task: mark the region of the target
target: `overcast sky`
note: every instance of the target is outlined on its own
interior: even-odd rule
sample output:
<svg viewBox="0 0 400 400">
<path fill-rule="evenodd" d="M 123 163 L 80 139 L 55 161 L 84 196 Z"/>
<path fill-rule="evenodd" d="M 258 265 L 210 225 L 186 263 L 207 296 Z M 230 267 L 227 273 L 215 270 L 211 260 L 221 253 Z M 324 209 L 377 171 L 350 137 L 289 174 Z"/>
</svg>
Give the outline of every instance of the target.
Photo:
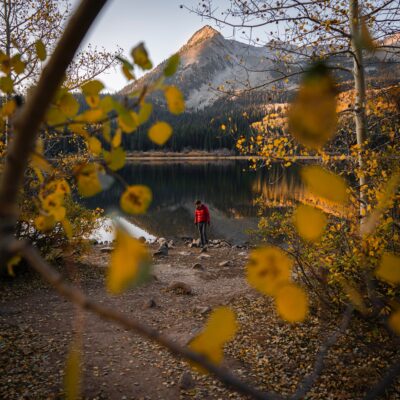
<svg viewBox="0 0 400 400">
<path fill-rule="evenodd" d="M 87 36 L 86 43 L 91 43 L 96 46 L 103 47 L 110 51 L 115 50 L 118 46 L 124 49 L 127 56 L 131 48 L 139 42 L 144 41 L 149 51 L 154 66 L 167 58 L 185 44 L 195 31 L 207 24 L 213 25 L 208 21 L 203 21 L 199 16 L 190 13 L 185 9 L 178 7 L 183 3 L 189 6 L 199 3 L 195 0 L 110 0 Z M 127 82 L 119 70 L 112 70 L 100 77 L 110 91 L 121 89 Z M 71 0 L 73 5 L 77 4 L 79 0 Z M 224 0 L 219 1 L 226 4 Z M 229 36 L 229 32 L 224 32 Z"/>
</svg>

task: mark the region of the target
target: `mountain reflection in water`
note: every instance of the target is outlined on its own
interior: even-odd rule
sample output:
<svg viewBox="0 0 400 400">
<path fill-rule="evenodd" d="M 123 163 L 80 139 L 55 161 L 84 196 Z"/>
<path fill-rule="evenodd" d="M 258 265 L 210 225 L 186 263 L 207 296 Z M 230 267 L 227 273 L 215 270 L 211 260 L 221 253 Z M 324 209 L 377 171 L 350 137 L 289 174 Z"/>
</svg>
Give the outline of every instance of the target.
<svg viewBox="0 0 400 400">
<path fill-rule="evenodd" d="M 255 171 L 249 170 L 247 161 L 220 160 L 222 161 L 176 161 L 166 162 L 144 161 L 128 163 L 119 173 L 128 184 L 143 184 L 149 186 L 153 192 L 153 202 L 145 215 L 127 217 L 130 221 L 151 234 L 168 238 L 187 236 L 192 237 L 197 234 L 193 221 L 194 201 L 199 198 L 207 204 L 211 213 L 211 220 L 210 238 L 222 238 L 239 243 L 247 240 L 246 230 L 257 228 L 257 208 L 253 201 L 262 194 L 269 196 L 270 200 L 282 202 L 290 194 L 301 190 L 298 167 L 283 168 L 279 163 L 269 168 L 262 168 Z M 100 207 L 108 212 L 116 209 L 123 186 L 116 181 L 111 188 L 92 198 L 84 201 L 91 208 Z"/>
</svg>

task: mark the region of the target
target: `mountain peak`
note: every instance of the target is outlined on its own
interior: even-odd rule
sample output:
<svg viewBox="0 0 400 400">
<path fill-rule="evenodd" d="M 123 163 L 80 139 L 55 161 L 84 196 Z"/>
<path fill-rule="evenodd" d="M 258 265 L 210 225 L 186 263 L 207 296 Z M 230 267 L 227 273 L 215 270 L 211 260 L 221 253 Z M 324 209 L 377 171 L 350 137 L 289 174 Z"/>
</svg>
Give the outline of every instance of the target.
<svg viewBox="0 0 400 400">
<path fill-rule="evenodd" d="M 211 38 L 215 36 L 221 36 L 221 35 L 217 30 L 212 27 L 208 25 L 203 26 L 201 29 L 194 33 L 187 43 L 188 46 L 192 46 L 203 41 Z"/>
</svg>

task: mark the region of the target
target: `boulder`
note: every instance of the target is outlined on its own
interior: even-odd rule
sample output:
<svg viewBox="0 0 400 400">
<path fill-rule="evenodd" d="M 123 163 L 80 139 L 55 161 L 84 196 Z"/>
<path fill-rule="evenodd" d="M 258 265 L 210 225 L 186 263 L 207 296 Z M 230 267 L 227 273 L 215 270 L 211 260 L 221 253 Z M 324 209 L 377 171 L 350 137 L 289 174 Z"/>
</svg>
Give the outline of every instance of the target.
<svg viewBox="0 0 400 400">
<path fill-rule="evenodd" d="M 154 308 L 158 306 L 157 305 L 154 299 L 148 299 L 144 304 L 143 308 L 146 309 L 150 308 Z"/>
<path fill-rule="evenodd" d="M 156 241 L 159 245 L 163 245 L 162 244 L 167 242 L 167 240 L 165 238 L 161 237 L 157 239 Z"/>
</svg>

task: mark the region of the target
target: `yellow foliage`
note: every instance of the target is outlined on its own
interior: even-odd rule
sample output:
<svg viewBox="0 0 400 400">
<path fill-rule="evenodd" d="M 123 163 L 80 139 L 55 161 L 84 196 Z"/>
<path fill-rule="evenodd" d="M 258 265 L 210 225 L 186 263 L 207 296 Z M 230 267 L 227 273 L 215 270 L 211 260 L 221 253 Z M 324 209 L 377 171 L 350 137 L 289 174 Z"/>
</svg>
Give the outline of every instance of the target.
<svg viewBox="0 0 400 400">
<path fill-rule="evenodd" d="M 165 96 L 167 103 L 168 108 L 171 113 L 174 114 L 178 115 L 185 111 L 185 105 L 182 93 L 181 92 L 176 86 L 167 86 L 164 91 Z"/>
<path fill-rule="evenodd" d="M 299 142 L 308 147 L 317 149 L 324 145 L 334 134 L 337 126 L 336 99 L 335 83 L 328 70 L 323 64 L 316 64 L 306 73 L 295 100 L 288 112 L 289 131 Z"/>
<path fill-rule="evenodd" d="M 380 279 L 385 281 L 388 283 L 395 285 L 400 284 L 400 257 L 386 251 L 382 256 L 380 264 L 375 271 L 375 275 Z"/>
<path fill-rule="evenodd" d="M 311 165 L 310 166 L 306 166 L 301 169 L 301 176 L 304 182 L 311 192 L 316 195 L 337 203 L 343 204 L 349 202 L 348 187 L 344 179 L 333 173 L 319 166 Z"/>
<path fill-rule="evenodd" d="M 132 237 L 122 229 L 117 229 L 116 236 L 116 243 L 114 251 L 112 252 L 110 265 L 108 270 L 107 281 L 107 288 L 110 293 L 119 294 L 126 290 L 129 287 L 138 279 L 143 272 L 142 269 L 147 269 L 150 262 L 150 257 L 146 247 L 142 242 Z"/>
<path fill-rule="evenodd" d="M 275 295 L 277 290 L 281 285 L 290 281 L 293 264 L 293 261 L 280 249 L 273 247 L 264 247 L 252 251 L 246 268 L 247 280 L 250 285 L 262 293 L 268 295 Z"/>
<path fill-rule="evenodd" d="M 298 232 L 303 239 L 310 241 L 317 241 L 322 235 L 326 226 L 327 220 L 325 213 L 318 209 L 308 205 L 300 204 L 297 208 L 294 214 L 294 222 Z"/>
<path fill-rule="evenodd" d="M 45 46 L 41 40 L 37 40 L 35 44 L 36 53 L 39 60 L 43 61 L 47 58 L 47 54 Z"/>
<path fill-rule="evenodd" d="M 76 168 L 74 172 L 76 177 L 78 189 L 79 194 L 85 197 L 89 197 L 94 195 L 102 191 L 102 187 L 99 178 L 98 173 L 103 170 L 98 164 L 90 163 L 80 165 Z"/>
<path fill-rule="evenodd" d="M 275 298 L 277 310 L 280 316 L 285 320 L 291 323 L 299 322 L 303 321 L 306 317 L 308 313 L 308 298 L 306 292 L 300 287 L 292 283 L 288 283 L 281 287 L 279 289 L 276 294 L 276 298 Z"/>
<path fill-rule="evenodd" d="M 89 138 L 87 143 L 89 148 L 90 152 L 96 155 L 100 155 L 102 150 L 102 146 L 100 140 L 97 138 L 93 136 Z"/>
<path fill-rule="evenodd" d="M 104 150 L 103 152 L 105 161 L 106 161 L 107 165 L 111 170 L 116 171 L 120 169 L 125 165 L 126 157 L 126 153 L 122 147 L 116 147 L 118 148 L 114 148 L 109 152 Z"/>
<path fill-rule="evenodd" d="M 162 122 L 157 122 L 151 126 L 148 132 L 148 135 L 150 139 L 151 140 L 155 143 L 161 146 L 162 145 L 169 139 L 172 134 L 172 127 L 166 122 L 160 121 Z"/>
<path fill-rule="evenodd" d="M 131 54 L 133 59 L 135 63 L 136 64 L 144 70 L 147 70 L 152 68 L 152 63 L 149 58 L 147 50 L 145 48 L 143 43 L 139 43 L 134 49 L 133 47 Z"/>
<path fill-rule="evenodd" d="M 164 69 L 164 75 L 167 77 L 174 75 L 177 70 L 179 66 L 180 61 L 180 57 L 178 53 L 176 53 L 169 58 L 166 65 Z"/>
<path fill-rule="evenodd" d="M 202 355 L 212 362 L 218 364 L 222 361 L 223 355 L 223 347 L 228 341 L 232 340 L 236 333 L 238 328 L 236 317 L 233 311 L 227 307 L 218 307 L 213 311 L 209 317 L 205 327 L 201 333 L 191 340 L 189 347 L 194 351 Z M 206 372 L 196 365 L 192 365 L 201 372 Z"/>
<path fill-rule="evenodd" d="M 152 193 L 150 189 L 146 186 L 142 185 L 134 185 L 127 187 L 120 200 L 120 204 L 123 211 L 130 214 L 141 214 L 146 212 L 152 200 Z"/>
<path fill-rule="evenodd" d="M 54 226 L 56 222 L 53 216 L 50 216 L 40 215 L 35 218 L 34 222 L 35 226 L 38 230 L 42 232 L 46 232 L 52 229 Z"/>
<path fill-rule="evenodd" d="M 85 96 L 86 97 L 94 97 L 98 96 L 100 92 L 104 89 L 104 86 L 102 82 L 98 80 L 93 80 L 86 83 L 81 87 L 82 91 L 82 92 Z"/>
<path fill-rule="evenodd" d="M 143 102 L 141 105 L 138 115 L 138 124 L 140 125 L 145 123 L 146 122 L 147 122 L 151 115 L 153 108 L 152 104 L 150 103 Z"/>
</svg>

